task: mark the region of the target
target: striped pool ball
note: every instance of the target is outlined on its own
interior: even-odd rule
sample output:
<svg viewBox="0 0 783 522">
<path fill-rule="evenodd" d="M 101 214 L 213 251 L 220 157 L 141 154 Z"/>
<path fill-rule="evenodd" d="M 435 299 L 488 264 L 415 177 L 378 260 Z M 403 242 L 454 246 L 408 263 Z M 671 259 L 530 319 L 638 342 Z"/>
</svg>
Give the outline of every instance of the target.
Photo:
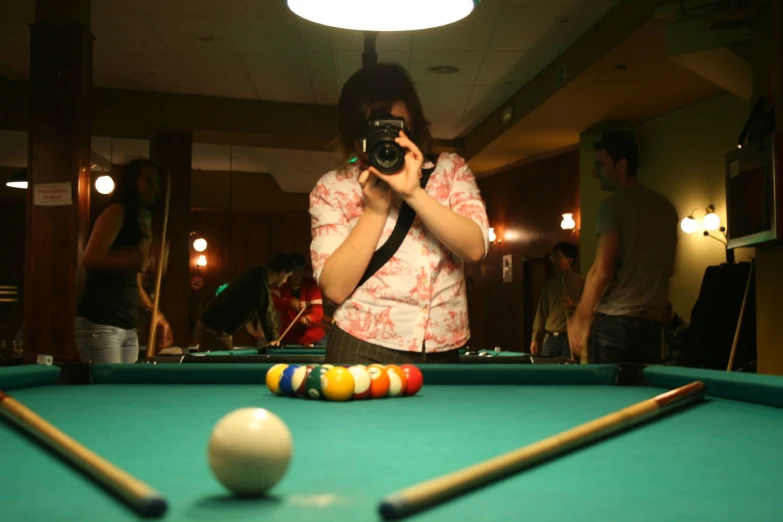
<svg viewBox="0 0 783 522">
<path fill-rule="evenodd" d="M 283 372 L 280 381 L 280 394 L 286 396 L 292 397 L 295 396 L 295 391 L 293 387 L 292 379 L 295 372 L 299 367 L 299 365 L 289 365 Z"/>
<path fill-rule="evenodd" d="M 307 378 L 313 367 L 309 365 L 305 366 L 301 366 L 294 371 L 292 378 L 292 388 L 296 396 L 303 397 L 307 397 L 306 386 Z"/>
<path fill-rule="evenodd" d="M 355 400 L 366 399 L 370 397 L 371 389 L 371 378 L 366 368 L 357 364 L 356 366 L 351 366 L 348 370 L 352 375 L 354 379 L 354 388 L 353 399 Z"/>
<path fill-rule="evenodd" d="M 322 383 L 321 378 L 329 369 L 322 366 L 314 365 L 306 380 L 306 393 L 309 398 L 318 400 L 319 399 L 324 399 L 322 389 Z"/>
<path fill-rule="evenodd" d="M 354 393 L 355 385 L 353 376 L 348 369 L 341 367 L 335 367 L 328 370 L 322 377 L 322 385 L 323 395 L 330 401 L 347 401 L 351 399 Z"/>
<path fill-rule="evenodd" d="M 388 394 L 389 397 L 398 397 L 404 395 L 407 383 L 406 377 L 404 372 L 399 366 L 391 364 L 386 366 L 386 373 L 388 374 L 390 383 Z"/>
<path fill-rule="evenodd" d="M 386 397 L 388 392 L 390 383 L 388 375 L 383 367 L 379 365 L 370 365 L 367 370 L 371 380 L 371 398 L 379 398 Z"/>
<path fill-rule="evenodd" d="M 268 370 L 265 380 L 268 390 L 275 395 L 282 395 L 280 388 L 280 382 L 282 375 L 283 371 L 288 367 L 288 364 L 277 364 Z"/>
<path fill-rule="evenodd" d="M 419 392 L 423 385 L 423 376 L 421 370 L 411 364 L 405 364 L 400 367 L 406 375 L 406 385 L 405 396 L 412 396 Z"/>
</svg>

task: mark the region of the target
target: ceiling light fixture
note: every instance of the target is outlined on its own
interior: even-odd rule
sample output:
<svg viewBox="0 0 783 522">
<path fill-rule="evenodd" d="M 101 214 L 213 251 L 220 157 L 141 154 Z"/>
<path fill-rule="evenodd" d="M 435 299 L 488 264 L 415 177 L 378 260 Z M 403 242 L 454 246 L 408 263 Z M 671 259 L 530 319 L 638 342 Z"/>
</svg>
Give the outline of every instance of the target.
<svg viewBox="0 0 783 522">
<path fill-rule="evenodd" d="M 457 73 L 460 70 L 454 66 L 442 65 L 440 66 L 434 66 L 427 69 L 430 73 L 438 75 L 449 75 Z"/>
<path fill-rule="evenodd" d="M 401 31 L 425 29 L 447 25 L 458 21 L 468 16 L 478 4 L 480 0 L 396 0 L 393 4 L 385 0 L 287 0 L 289 9 L 302 18 L 323 25 L 345 29 L 369 31 Z"/>
</svg>

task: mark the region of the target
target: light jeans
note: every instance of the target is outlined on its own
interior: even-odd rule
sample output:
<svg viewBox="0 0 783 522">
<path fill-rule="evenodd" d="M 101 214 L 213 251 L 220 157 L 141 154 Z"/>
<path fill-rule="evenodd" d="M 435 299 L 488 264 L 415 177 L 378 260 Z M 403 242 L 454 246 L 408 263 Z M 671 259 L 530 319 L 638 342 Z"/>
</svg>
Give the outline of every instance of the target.
<svg viewBox="0 0 783 522">
<path fill-rule="evenodd" d="M 112 326 L 96 324 L 82 317 L 77 317 L 74 324 L 75 340 L 82 361 L 97 363 L 136 363 L 139 353 L 139 345 L 137 332 L 136 328 L 128 330 Z"/>
</svg>

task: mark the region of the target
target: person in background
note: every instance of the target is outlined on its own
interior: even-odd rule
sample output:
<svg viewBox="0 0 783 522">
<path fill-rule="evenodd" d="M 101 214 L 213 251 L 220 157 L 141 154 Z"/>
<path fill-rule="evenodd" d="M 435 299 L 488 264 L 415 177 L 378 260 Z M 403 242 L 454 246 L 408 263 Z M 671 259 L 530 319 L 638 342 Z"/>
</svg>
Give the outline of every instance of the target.
<svg viewBox="0 0 783 522">
<path fill-rule="evenodd" d="M 593 176 L 599 180 L 603 190 L 613 193 L 599 206 L 597 224 L 598 243 L 595 260 L 588 273 L 582 298 L 569 324 L 569 340 L 575 355 L 580 356 L 589 336 L 588 361 L 592 363 L 658 363 L 661 358 L 661 328 L 667 317 L 669 282 L 674 272 L 678 218 L 674 207 L 664 196 L 642 185 L 636 177 L 639 164 L 639 151 L 632 132 L 619 132 L 605 135 L 595 146 Z"/>
<path fill-rule="evenodd" d="M 142 284 L 142 275 L 150 267 L 150 248 L 152 241 L 152 209 L 160 195 L 160 171 L 154 163 L 144 158 L 129 162 L 124 166 L 110 203 L 97 217 L 83 255 L 85 274 L 84 284 L 77 306 L 77 315 L 74 326 L 76 345 L 82 360 L 100 363 L 134 363 L 139 353 L 137 327 L 140 309 L 151 312 L 154 305 Z M 159 313 L 156 319 L 162 333 L 161 349 L 172 344 L 171 329 L 163 314 Z"/>
<path fill-rule="evenodd" d="M 266 266 L 258 266 L 249 270 L 218 293 L 202 314 L 195 327 L 195 336 L 199 351 L 233 350 L 233 335 L 243 327 L 247 327 L 257 318 L 268 345 L 276 345 L 280 329 L 270 289 L 284 284 L 294 271 L 294 265 L 290 256 L 280 253 L 274 256 Z"/>
<path fill-rule="evenodd" d="M 395 64 L 379 64 L 355 72 L 343 86 L 338 104 L 338 132 L 343 164 L 321 177 L 310 195 L 311 254 L 314 276 L 326 298 L 338 305 L 326 347 L 325 362 L 336 364 L 459 363 L 459 349 L 470 339 L 464 263 L 482 261 L 489 248 L 487 214 L 473 174 L 464 159 L 453 153 L 425 156 L 433 140 L 415 86 L 405 69 Z M 369 158 L 362 145 L 372 119 L 390 117 L 402 119 L 408 132 L 400 131 L 394 141 L 404 152 L 404 163 L 396 174 L 384 174 L 369 165 Z M 395 227 L 403 204 L 411 208 L 417 216 L 396 253 L 360 286 L 376 249 L 387 241 Z M 426 188 L 421 186 L 424 169 L 431 172 Z"/>
<path fill-rule="evenodd" d="M 281 344 L 295 344 L 307 346 L 314 345 L 324 346 L 325 331 L 321 323 L 324 316 L 323 305 L 323 299 L 320 288 L 310 274 L 310 270 L 304 256 L 298 253 L 291 255 L 294 265 L 294 272 L 287 282 L 272 291 L 275 304 L 281 318 L 281 330 L 285 331 L 298 315 L 300 311 L 304 310 L 297 322 L 281 341 Z"/>
<path fill-rule="evenodd" d="M 578 254 L 577 246 L 568 242 L 561 242 L 554 246 L 550 258 L 557 275 L 549 279 L 543 286 L 533 326 L 533 337 L 530 348 L 531 353 L 550 356 L 571 357 L 567 332 L 568 318 L 573 313 L 582 291 L 585 279 L 573 270 L 573 266 Z"/>
</svg>

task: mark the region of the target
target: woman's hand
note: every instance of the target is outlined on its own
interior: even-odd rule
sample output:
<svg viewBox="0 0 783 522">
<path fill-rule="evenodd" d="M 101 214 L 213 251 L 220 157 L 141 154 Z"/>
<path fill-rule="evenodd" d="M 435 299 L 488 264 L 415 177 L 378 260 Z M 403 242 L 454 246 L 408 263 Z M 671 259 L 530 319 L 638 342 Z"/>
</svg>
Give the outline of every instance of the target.
<svg viewBox="0 0 783 522">
<path fill-rule="evenodd" d="M 362 189 L 365 205 L 365 209 L 378 215 L 387 216 L 391 203 L 391 192 L 388 185 L 383 180 L 379 178 L 379 174 L 372 168 L 362 172 L 359 177 L 358 181 Z"/>
<path fill-rule="evenodd" d="M 424 160 L 424 156 L 418 147 L 406 136 L 404 132 L 400 131 L 399 136 L 395 140 L 396 143 L 406 150 L 404 167 L 400 172 L 393 174 L 382 174 L 375 169 L 371 168 L 372 173 L 383 181 L 397 194 L 406 201 L 414 196 L 417 191 L 421 190 L 420 180 L 421 176 L 421 170 Z"/>
</svg>

